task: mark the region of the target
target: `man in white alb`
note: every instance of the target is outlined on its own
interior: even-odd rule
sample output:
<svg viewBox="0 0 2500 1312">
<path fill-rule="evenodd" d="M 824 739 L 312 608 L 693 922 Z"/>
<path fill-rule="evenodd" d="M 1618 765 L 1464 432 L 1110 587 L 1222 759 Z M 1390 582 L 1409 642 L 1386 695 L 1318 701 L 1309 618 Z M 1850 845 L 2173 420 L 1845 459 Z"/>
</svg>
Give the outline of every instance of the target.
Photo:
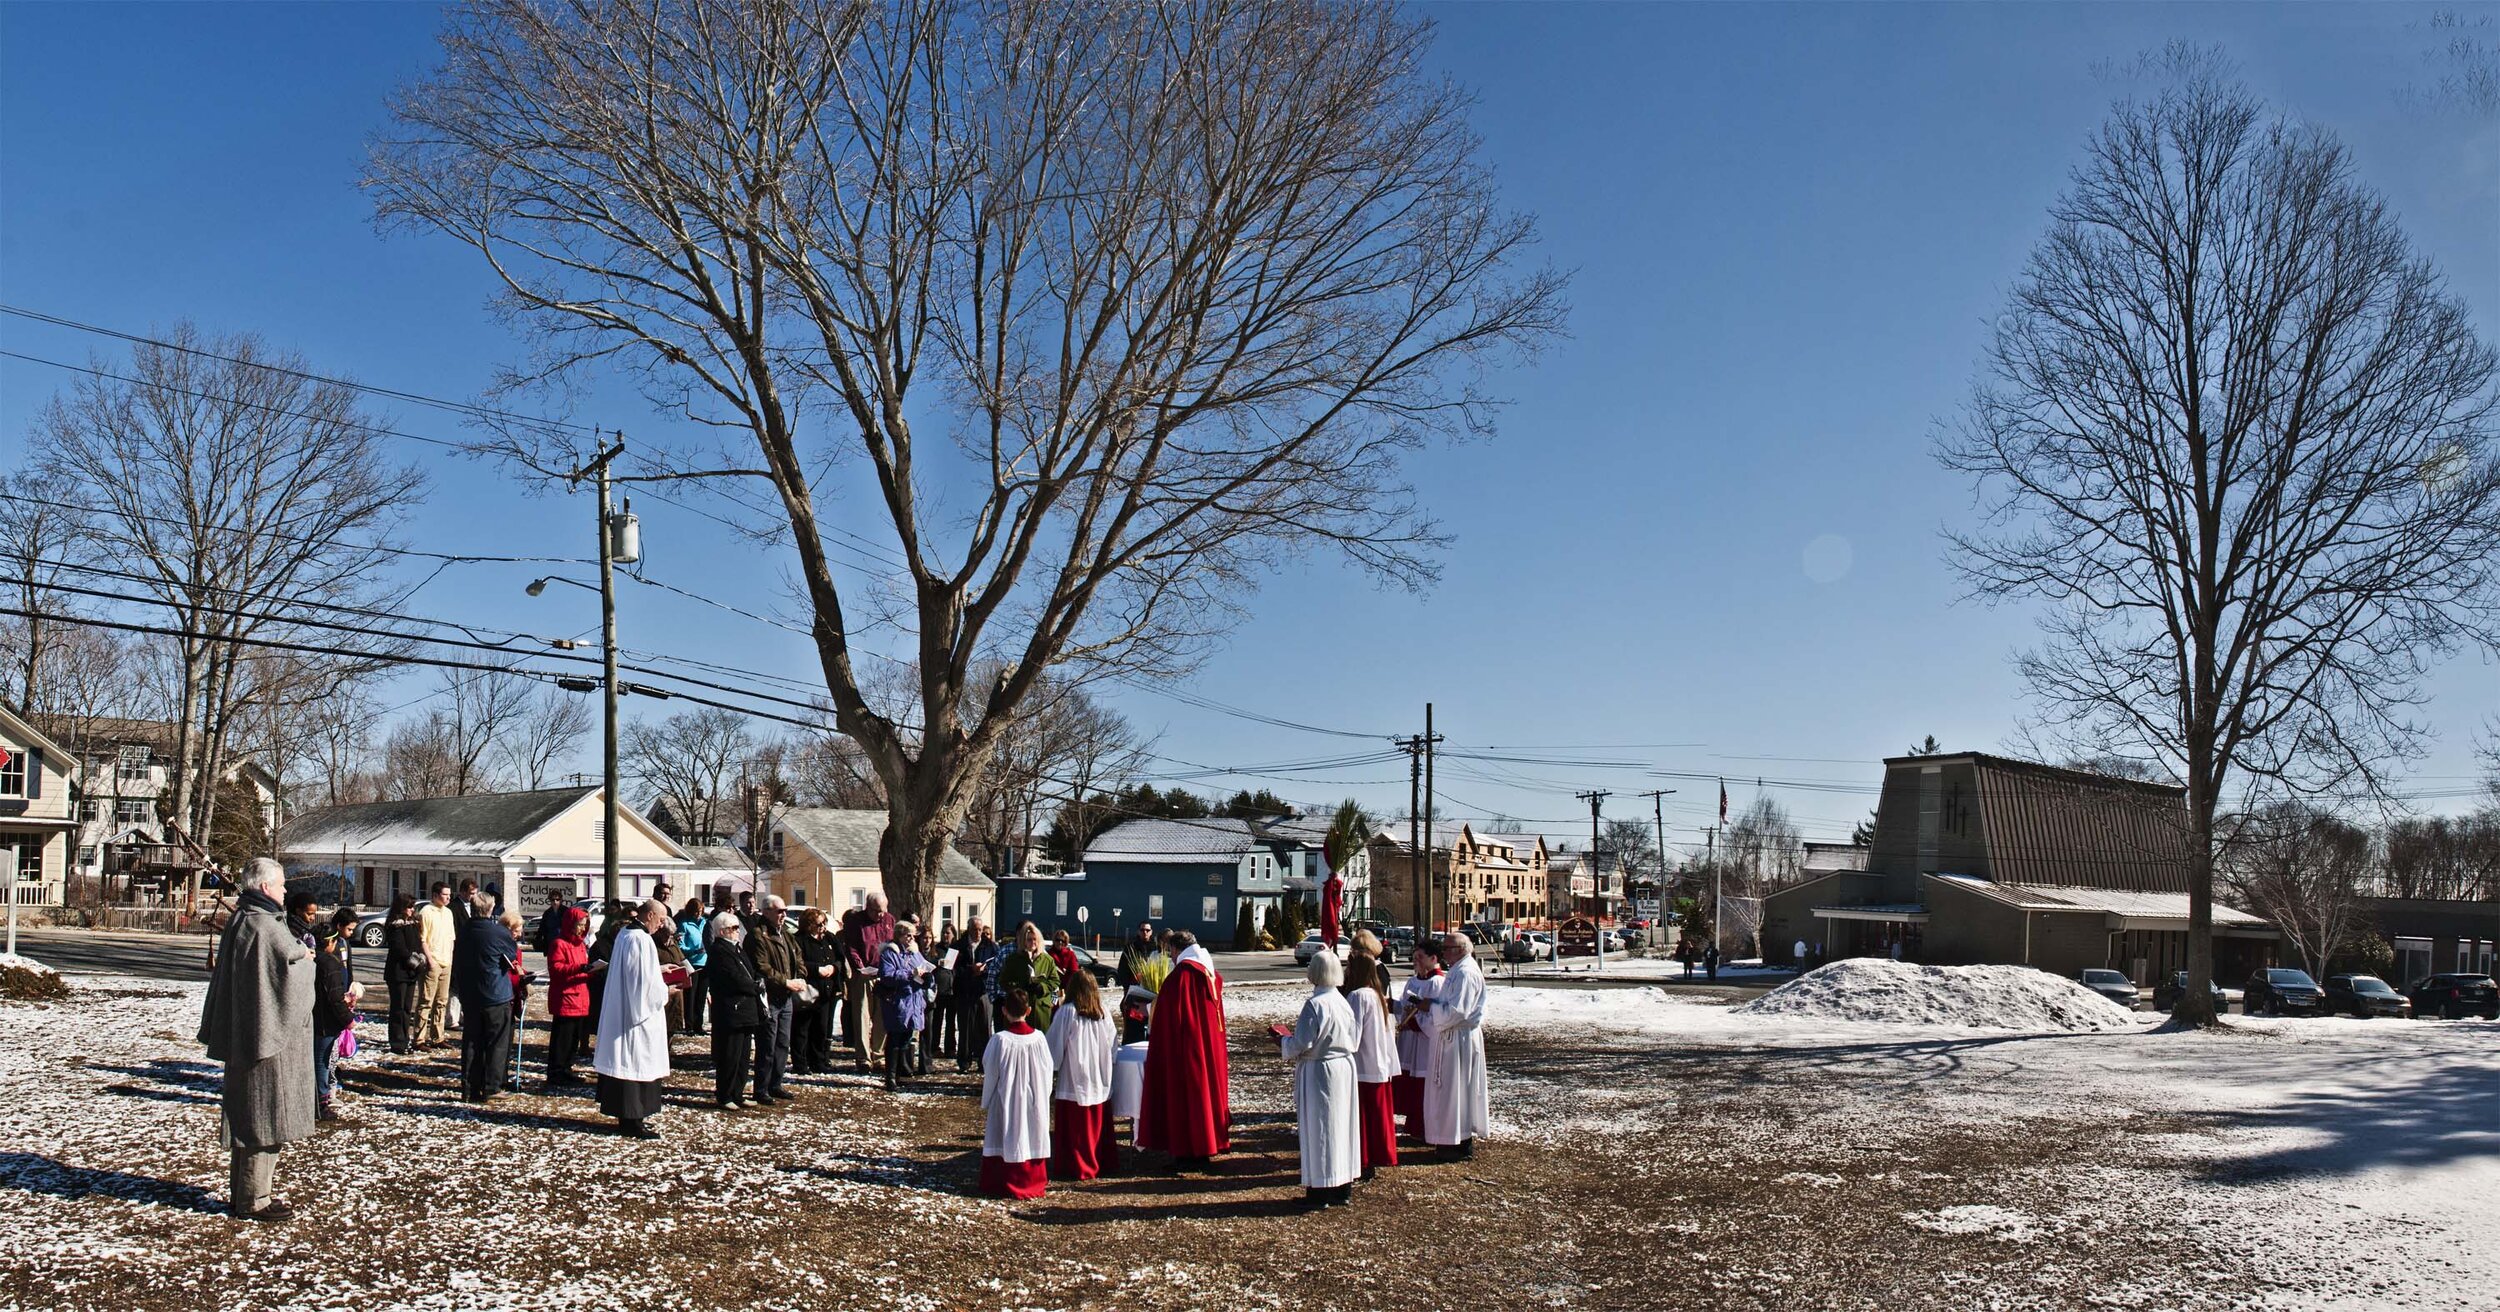
<svg viewBox="0 0 2500 1312">
<path fill-rule="evenodd" d="M 1481 1028 L 1487 991 L 1481 969 L 1472 959 L 1470 941 L 1460 934 L 1446 934 L 1440 944 L 1445 972 L 1425 1013 L 1424 1026 L 1434 1039 L 1424 1096 L 1425 1141 L 1444 1150 L 1447 1157 L 1463 1160 L 1472 1157 L 1475 1138 L 1486 1131 L 1490 1117 L 1484 1049 Z"/>
</svg>

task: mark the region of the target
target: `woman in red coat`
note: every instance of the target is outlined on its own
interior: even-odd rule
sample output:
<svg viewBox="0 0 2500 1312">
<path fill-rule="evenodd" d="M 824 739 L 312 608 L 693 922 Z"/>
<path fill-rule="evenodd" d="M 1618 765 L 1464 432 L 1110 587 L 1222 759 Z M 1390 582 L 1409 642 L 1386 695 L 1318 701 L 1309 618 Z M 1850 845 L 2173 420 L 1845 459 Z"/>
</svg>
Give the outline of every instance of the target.
<svg viewBox="0 0 2500 1312">
<path fill-rule="evenodd" d="M 549 952 L 547 1007 L 551 1021 L 548 1064 L 548 1087 L 552 1089 L 580 1084 L 572 1071 L 591 1025 L 590 996 L 590 954 L 587 939 L 588 913 L 578 906 L 565 907 L 558 934 Z"/>
</svg>

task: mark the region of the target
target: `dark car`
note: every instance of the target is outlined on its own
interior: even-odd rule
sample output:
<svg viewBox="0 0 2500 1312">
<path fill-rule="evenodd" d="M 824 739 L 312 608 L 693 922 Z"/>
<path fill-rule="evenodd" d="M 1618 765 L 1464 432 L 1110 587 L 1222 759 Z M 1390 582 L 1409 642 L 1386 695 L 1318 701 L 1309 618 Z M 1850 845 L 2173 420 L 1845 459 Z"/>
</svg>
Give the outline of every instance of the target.
<svg viewBox="0 0 2500 1312">
<path fill-rule="evenodd" d="M 1091 950 L 1083 946 L 1071 945 L 1080 964 L 1099 986 L 1111 986 L 1117 983 L 1117 972 L 1114 967 L 1103 963 Z"/>
<path fill-rule="evenodd" d="M 2251 1015 L 2324 1015 L 2324 993 L 2311 976 L 2299 969 L 2275 967 L 2261 969 L 2252 974 L 2244 991 L 2243 1011 Z"/>
<path fill-rule="evenodd" d="M 2138 990 L 2133 981 L 2123 972 L 2112 969 L 2085 969 L 2079 975 L 2078 982 L 2088 989 L 2129 1010 L 2134 1010 L 2138 1002 Z"/>
<path fill-rule="evenodd" d="M 1374 931 L 1381 942 L 1383 962 L 1396 965 L 1411 958 L 1414 944 L 1414 933 L 1411 926 L 1391 926 Z"/>
<path fill-rule="evenodd" d="M 2417 1016 L 2439 1015 L 2447 1019 L 2460 1019 L 2475 1015 L 2487 1020 L 2500 1018 L 2500 988 L 2488 974 L 2444 973 L 2431 975 L 2405 989 Z"/>
<path fill-rule="evenodd" d="M 2181 970 L 2174 972 L 2168 981 L 2158 986 L 2154 992 L 2153 1003 L 2157 1010 L 2166 1012 L 2174 1010 L 2177 1001 L 2188 989 L 2188 971 Z M 2228 997 L 2218 983 L 2209 980 L 2209 989 L 2215 1015 L 2228 1013 Z"/>
<path fill-rule="evenodd" d="M 2329 977 L 2324 983 L 2324 1008 L 2330 1014 L 2341 1013 L 2363 1018 L 2379 1016 L 2409 1017 L 2414 1013 L 2411 1002 L 2378 977 L 2365 974 L 2340 974 Z"/>
</svg>

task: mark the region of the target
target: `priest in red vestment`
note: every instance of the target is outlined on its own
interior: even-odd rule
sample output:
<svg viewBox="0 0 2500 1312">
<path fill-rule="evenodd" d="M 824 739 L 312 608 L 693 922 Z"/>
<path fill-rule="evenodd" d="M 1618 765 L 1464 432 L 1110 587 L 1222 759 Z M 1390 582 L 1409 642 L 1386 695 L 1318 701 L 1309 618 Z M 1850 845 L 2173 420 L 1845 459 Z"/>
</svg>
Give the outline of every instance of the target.
<svg viewBox="0 0 2500 1312">
<path fill-rule="evenodd" d="M 1345 884 L 1342 876 L 1329 871 L 1326 855 L 1322 853 L 1319 859 L 1323 878 L 1320 905 L 1322 939 L 1331 952 L 1335 952 L 1340 938 Z"/>
<path fill-rule="evenodd" d="M 1208 954 L 1187 930 L 1168 931 L 1164 945 L 1176 962 L 1154 1001 L 1135 1137 L 1140 1148 L 1168 1152 L 1179 1166 L 1192 1166 L 1229 1149 L 1229 1066 L 1220 981 Z"/>
</svg>

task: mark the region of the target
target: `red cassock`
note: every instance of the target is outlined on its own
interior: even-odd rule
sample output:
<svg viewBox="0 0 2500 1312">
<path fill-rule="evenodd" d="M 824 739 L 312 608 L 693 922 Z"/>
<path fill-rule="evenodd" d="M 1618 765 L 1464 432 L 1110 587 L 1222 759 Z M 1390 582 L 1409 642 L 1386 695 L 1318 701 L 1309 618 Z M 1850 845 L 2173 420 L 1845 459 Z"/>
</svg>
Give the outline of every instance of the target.
<svg viewBox="0 0 2500 1312">
<path fill-rule="evenodd" d="M 1367 1173 L 1382 1167 L 1395 1167 L 1398 1163 L 1392 1090 L 1390 1081 L 1357 1083 L 1357 1100 L 1360 1112 L 1360 1137 L 1362 1148 L 1362 1170 Z"/>
<path fill-rule="evenodd" d="M 1406 1133 L 1420 1141 L 1423 1134 L 1423 1097 L 1426 1081 L 1421 1077 L 1400 1073 L 1391 1079 L 1393 1109 L 1404 1119 Z"/>
<path fill-rule="evenodd" d="M 1119 1156 L 1108 1102 L 1083 1107 L 1067 1099 L 1053 1099 L 1052 1155 L 1049 1160 L 1049 1174 L 1064 1180 L 1084 1181 L 1118 1169 Z"/>
<path fill-rule="evenodd" d="M 1209 1157 L 1229 1150 L 1229 1065 L 1219 983 L 1205 963 L 1193 960 L 1177 964 L 1159 990 L 1153 1010 L 1136 1130 L 1137 1146 L 1183 1158 Z"/>
<path fill-rule="evenodd" d="M 1323 940 L 1333 951 L 1340 938 L 1344 885 L 1342 877 L 1332 876 L 1324 885 L 1321 901 L 1321 927 Z"/>
<path fill-rule="evenodd" d="M 984 1155 L 981 1159 L 978 1184 L 979 1192 L 986 1196 L 1028 1199 L 1041 1197 L 1045 1193 L 1047 1158 L 1010 1163 L 997 1156 Z"/>
</svg>

